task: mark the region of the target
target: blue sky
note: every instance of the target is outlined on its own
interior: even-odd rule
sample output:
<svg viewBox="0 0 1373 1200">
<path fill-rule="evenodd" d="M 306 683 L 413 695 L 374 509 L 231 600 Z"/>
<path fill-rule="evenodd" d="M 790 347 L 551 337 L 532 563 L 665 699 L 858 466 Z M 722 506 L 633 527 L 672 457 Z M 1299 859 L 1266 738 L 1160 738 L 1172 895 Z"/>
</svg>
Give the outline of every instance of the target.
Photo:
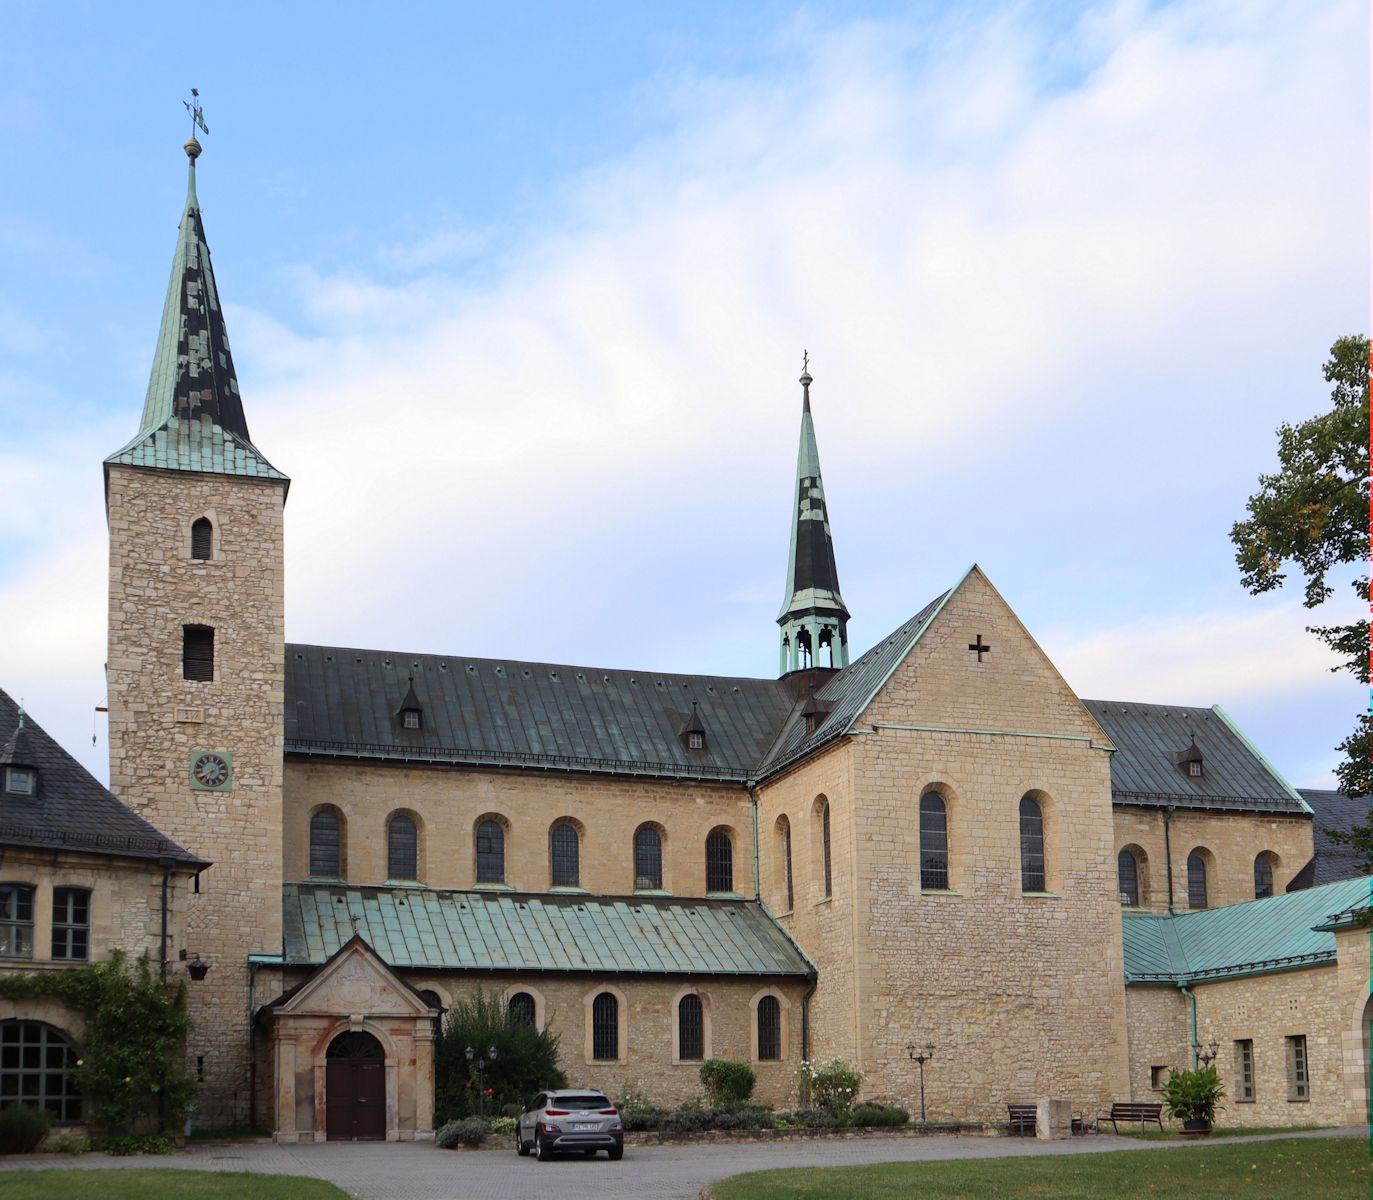
<svg viewBox="0 0 1373 1200">
<path fill-rule="evenodd" d="M 1094 698 L 1223 705 L 1295 783 L 1323 783 L 1364 696 L 1309 635 L 1295 588 L 1255 599 L 1240 587 L 1227 532 L 1274 455 L 1274 427 L 1319 411 L 1329 396 L 1319 367 L 1335 337 L 1368 328 L 1368 15 L 1356 0 L 1171 4 L 937 4 L 451 5 L 0 5 L 0 436 L 0 683 L 103 775 L 101 703 L 106 565 L 99 462 L 137 427 L 184 189 L 185 94 L 198 86 L 209 124 L 198 189 L 254 441 L 294 481 L 288 508 L 287 636 L 300 641 L 672 670 L 767 675 L 774 671 L 804 346 L 812 353 L 817 430 L 855 650 L 883 636 L 978 561 L 1076 689 Z M 1350 619 L 1351 591 L 1313 619 Z"/>
</svg>

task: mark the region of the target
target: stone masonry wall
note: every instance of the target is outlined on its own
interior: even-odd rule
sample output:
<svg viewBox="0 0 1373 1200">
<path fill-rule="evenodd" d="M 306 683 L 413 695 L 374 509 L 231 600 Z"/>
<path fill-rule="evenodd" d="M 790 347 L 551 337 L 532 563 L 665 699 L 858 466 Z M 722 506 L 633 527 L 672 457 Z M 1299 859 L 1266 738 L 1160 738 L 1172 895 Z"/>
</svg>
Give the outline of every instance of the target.
<svg viewBox="0 0 1373 1200">
<path fill-rule="evenodd" d="M 929 1117 L 1004 1119 L 1006 1104 L 1049 1095 L 1089 1109 L 1128 1088 L 1121 929 L 1116 888 L 1108 755 L 1095 723 L 979 570 L 974 569 L 858 721 L 852 751 L 852 853 L 847 865 L 853 897 L 854 1013 L 859 1029 L 857 1061 L 867 1078 L 863 1092 L 918 1107 L 918 1077 L 905 1045 L 934 1043 L 936 1056 L 925 1072 Z M 919 869 L 919 800 L 926 790 L 937 790 L 946 801 L 950 844 L 950 889 L 922 892 Z M 1029 793 L 1044 813 L 1047 886 L 1043 894 L 1022 892 L 1018 804 Z M 979 639 L 993 648 L 981 660 L 966 647 Z"/>
<path fill-rule="evenodd" d="M 194 1061 L 202 1056 L 206 1081 L 199 1098 L 202 1124 L 242 1123 L 248 1112 L 247 955 L 281 952 L 281 781 L 284 630 L 282 543 L 283 485 L 278 482 L 110 466 L 107 491 L 110 546 L 109 649 L 107 668 L 112 791 L 128 805 L 193 853 L 212 861 L 187 909 L 186 947 L 210 963 L 209 976 L 189 989 L 193 1030 L 187 1051 Z M 182 626 L 204 624 L 215 630 L 214 682 L 182 679 Z M 190 789 L 190 755 L 199 749 L 230 752 L 234 784 L 225 793 Z M 214 525 L 214 554 L 209 562 L 190 558 L 190 526 L 203 515 Z"/>
<path fill-rule="evenodd" d="M 285 869 L 288 880 L 308 877 L 309 820 L 319 805 L 336 807 L 344 822 L 345 879 L 354 885 L 386 883 L 386 822 L 390 814 L 402 810 L 418 820 L 420 880 L 436 888 L 471 888 L 475 881 L 474 831 L 478 821 L 494 815 L 505 827 L 506 884 L 515 890 L 542 891 L 550 886 L 549 828 L 558 819 L 571 816 L 580 826 L 580 886 L 596 894 L 631 894 L 634 890 L 633 834 L 643 822 L 656 823 L 662 834 L 664 890 L 677 895 L 705 895 L 705 839 L 719 825 L 731 830 L 735 893 L 754 895 L 752 808 L 744 788 L 563 774 L 328 762 L 293 759 L 286 764 Z"/>
<path fill-rule="evenodd" d="M 1273 872 L 1274 894 L 1281 894 L 1314 853 L 1311 817 L 1239 812 L 1175 812 L 1171 820 L 1170 838 L 1173 864 L 1173 905 L 1176 911 L 1188 910 L 1187 858 L 1198 847 L 1208 852 L 1208 907 L 1216 907 L 1254 899 L 1254 862 L 1257 855 L 1266 852 L 1274 856 Z M 1139 861 L 1140 908 L 1165 912 L 1169 907 L 1163 812 L 1120 804 L 1114 814 L 1116 851 L 1131 847 Z"/>
<path fill-rule="evenodd" d="M 1175 986 L 1132 985 L 1126 988 L 1126 1004 L 1129 1044 L 1130 1074 L 1129 1091 L 1111 1099 L 1157 1102 L 1162 1099 L 1154 1085 L 1156 1075 L 1166 1078 L 1168 1068 L 1184 1069 L 1191 1064 L 1189 1004 L 1183 993 Z"/>
</svg>

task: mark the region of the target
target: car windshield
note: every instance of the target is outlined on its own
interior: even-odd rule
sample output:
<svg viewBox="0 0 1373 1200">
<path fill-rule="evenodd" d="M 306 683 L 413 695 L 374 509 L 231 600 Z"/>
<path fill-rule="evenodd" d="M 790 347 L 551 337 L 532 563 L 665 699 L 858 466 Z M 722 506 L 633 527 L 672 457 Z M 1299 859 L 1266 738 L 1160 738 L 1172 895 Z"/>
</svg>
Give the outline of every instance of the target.
<svg viewBox="0 0 1373 1200">
<path fill-rule="evenodd" d="M 549 1097 L 549 1107 L 558 1107 L 570 1110 L 591 1110 L 611 1107 L 610 1103 L 605 1096 L 597 1094 L 586 1094 Z"/>
</svg>

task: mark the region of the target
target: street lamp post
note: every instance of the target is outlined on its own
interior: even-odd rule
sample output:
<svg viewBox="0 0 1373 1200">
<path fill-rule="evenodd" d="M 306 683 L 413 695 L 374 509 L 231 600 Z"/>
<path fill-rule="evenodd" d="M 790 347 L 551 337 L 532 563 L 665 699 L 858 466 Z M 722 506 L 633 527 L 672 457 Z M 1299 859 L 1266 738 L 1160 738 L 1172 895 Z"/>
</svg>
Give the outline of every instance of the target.
<svg viewBox="0 0 1373 1200">
<path fill-rule="evenodd" d="M 1218 1058 L 1219 1046 L 1217 1041 L 1213 1035 L 1208 1047 L 1204 1047 L 1198 1042 L 1194 1042 L 1191 1047 L 1194 1057 L 1194 1066 L 1198 1066 L 1203 1070 L 1209 1067 Z"/>
<path fill-rule="evenodd" d="M 465 1055 L 468 1063 L 475 1067 L 477 1074 L 478 1102 L 478 1117 L 484 1117 L 484 1085 L 483 1072 L 497 1060 L 497 1048 L 493 1044 L 488 1047 L 484 1056 L 478 1058 L 472 1046 L 466 1046 Z"/>
<path fill-rule="evenodd" d="M 925 1064 L 932 1060 L 935 1048 L 934 1044 L 926 1044 L 923 1053 L 917 1054 L 917 1047 L 912 1043 L 908 1043 L 906 1049 L 910 1060 L 919 1065 L 920 1081 L 920 1092 L 921 1114 L 920 1119 L 923 1124 L 926 1120 L 925 1095 Z"/>
</svg>

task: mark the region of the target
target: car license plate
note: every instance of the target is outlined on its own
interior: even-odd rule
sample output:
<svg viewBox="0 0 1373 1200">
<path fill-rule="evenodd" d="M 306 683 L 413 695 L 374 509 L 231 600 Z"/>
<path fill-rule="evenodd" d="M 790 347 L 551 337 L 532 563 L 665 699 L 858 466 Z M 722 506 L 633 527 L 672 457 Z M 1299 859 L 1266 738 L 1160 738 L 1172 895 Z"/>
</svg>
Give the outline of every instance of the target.
<svg viewBox="0 0 1373 1200">
<path fill-rule="evenodd" d="M 595 1131 L 599 1128 L 598 1123 L 582 1122 L 580 1123 L 574 1123 L 573 1127 L 574 1131 Z"/>
</svg>

